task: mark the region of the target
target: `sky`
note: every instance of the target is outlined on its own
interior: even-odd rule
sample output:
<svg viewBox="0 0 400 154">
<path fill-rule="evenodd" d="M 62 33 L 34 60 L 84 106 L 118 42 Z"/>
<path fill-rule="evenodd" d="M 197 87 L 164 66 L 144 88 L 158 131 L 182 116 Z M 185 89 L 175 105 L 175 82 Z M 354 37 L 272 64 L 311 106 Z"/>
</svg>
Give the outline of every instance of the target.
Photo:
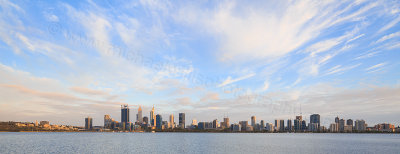
<svg viewBox="0 0 400 154">
<path fill-rule="evenodd" d="M 0 121 L 35 121 L 48 120 L 53 124 L 75 125 L 82 126 L 87 115 L 93 117 L 95 125 L 103 125 L 103 118 L 106 113 L 120 122 L 120 105 L 129 104 L 131 111 L 131 121 L 135 121 L 138 107 L 142 106 L 144 116 L 148 116 L 152 107 L 166 120 L 173 113 L 177 122 L 178 113 L 185 112 L 188 125 L 193 118 L 202 121 L 222 120 L 227 116 L 232 123 L 249 119 L 253 116 L 272 124 L 274 119 L 294 119 L 296 115 L 303 115 L 308 122 L 310 114 L 321 114 L 321 123 L 326 126 L 334 121 L 335 116 L 346 119 L 363 119 L 370 125 L 386 122 L 399 125 L 400 106 L 400 3 L 396 0 L 370 1 L 366 0 L 282 1 L 170 1 L 166 0 L 132 1 L 113 0 L 85 1 L 50 1 L 0 0 Z"/>
</svg>

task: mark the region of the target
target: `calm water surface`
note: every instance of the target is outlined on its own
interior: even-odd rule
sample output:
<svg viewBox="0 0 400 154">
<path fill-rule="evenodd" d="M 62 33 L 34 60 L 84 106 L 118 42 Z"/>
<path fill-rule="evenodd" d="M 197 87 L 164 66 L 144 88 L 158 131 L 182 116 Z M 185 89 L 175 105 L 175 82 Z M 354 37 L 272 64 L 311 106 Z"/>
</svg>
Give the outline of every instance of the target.
<svg viewBox="0 0 400 154">
<path fill-rule="evenodd" d="M 100 153 L 396 153 L 400 153 L 400 134 L 280 134 L 258 133 L 81 133 L 41 132 L 37 133 L 29 132 L 0 132 L 0 153 Z"/>
</svg>

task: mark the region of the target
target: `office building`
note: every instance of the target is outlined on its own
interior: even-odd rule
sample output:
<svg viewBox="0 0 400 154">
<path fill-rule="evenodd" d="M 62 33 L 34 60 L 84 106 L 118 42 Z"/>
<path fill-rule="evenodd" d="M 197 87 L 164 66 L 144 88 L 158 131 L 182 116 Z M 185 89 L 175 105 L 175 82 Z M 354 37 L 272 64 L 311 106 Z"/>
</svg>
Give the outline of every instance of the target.
<svg viewBox="0 0 400 154">
<path fill-rule="evenodd" d="M 241 131 L 248 131 L 246 130 L 248 125 L 248 121 L 240 121 L 239 123 L 241 126 Z"/>
<path fill-rule="evenodd" d="M 170 128 L 173 128 L 171 129 L 175 128 L 174 116 L 172 113 L 169 117 Z"/>
<path fill-rule="evenodd" d="M 345 120 L 344 119 L 340 119 L 339 122 L 339 131 L 342 132 L 344 131 L 345 124 Z"/>
<path fill-rule="evenodd" d="M 291 132 L 293 130 L 292 121 L 293 120 L 289 119 L 287 121 L 287 131 Z"/>
<path fill-rule="evenodd" d="M 279 120 L 279 131 L 284 132 L 282 131 L 286 131 L 285 130 L 284 120 Z"/>
<path fill-rule="evenodd" d="M 185 128 L 185 113 L 179 113 L 179 127 L 183 129 Z"/>
<path fill-rule="evenodd" d="M 128 124 L 126 123 L 130 122 L 130 118 L 129 120 L 130 116 L 129 113 L 130 113 L 128 105 L 127 104 L 125 105 L 121 105 L 121 123 L 123 123 Z"/>
<path fill-rule="evenodd" d="M 297 132 L 302 130 L 302 116 L 296 116 L 296 119 L 294 121 L 294 130 Z"/>
<path fill-rule="evenodd" d="M 272 123 L 266 123 L 266 125 L 265 129 L 270 132 L 274 131 L 274 127 Z"/>
<path fill-rule="evenodd" d="M 218 128 L 218 121 L 219 120 L 215 119 L 213 121 L 213 127 L 214 129 Z"/>
<path fill-rule="evenodd" d="M 198 124 L 196 119 L 192 119 L 192 124 L 190 125 L 194 126 L 198 126 L 196 125 Z"/>
<path fill-rule="evenodd" d="M 149 124 L 149 118 L 146 116 L 144 116 L 143 119 L 143 123 L 145 124 Z"/>
<path fill-rule="evenodd" d="M 142 112 L 141 106 L 139 106 L 138 110 L 137 117 L 136 121 L 140 124 L 142 124 L 143 123 Z"/>
<path fill-rule="evenodd" d="M 366 131 L 367 124 L 366 124 L 364 120 L 357 120 L 355 121 L 354 130 L 361 132 L 364 131 Z"/>
<path fill-rule="evenodd" d="M 242 131 L 241 130 L 241 125 L 239 124 L 233 124 L 229 127 L 231 127 L 231 131 L 236 132 Z"/>
<path fill-rule="evenodd" d="M 88 130 L 92 130 L 93 129 L 92 122 L 93 121 L 91 117 L 87 117 L 86 119 L 85 117 L 85 129 Z"/>
<path fill-rule="evenodd" d="M 260 123 L 261 130 L 264 130 L 265 129 L 265 125 L 264 120 L 261 120 Z"/>
<path fill-rule="evenodd" d="M 340 120 L 338 116 L 335 118 L 335 123 L 339 123 L 339 119 Z"/>
<path fill-rule="evenodd" d="M 104 128 L 110 129 L 112 124 L 112 120 L 110 116 L 111 115 L 104 115 Z"/>
<path fill-rule="evenodd" d="M 347 125 L 353 127 L 353 120 L 352 119 L 348 119 L 346 122 Z"/>
<path fill-rule="evenodd" d="M 230 126 L 229 118 L 227 117 L 226 116 L 223 120 L 223 123 L 225 128 L 229 128 Z"/>
<path fill-rule="evenodd" d="M 153 106 L 151 111 L 150 112 L 150 126 L 155 126 L 156 124 L 156 119 L 154 118 L 156 118 L 154 106 Z"/>
<path fill-rule="evenodd" d="M 255 116 L 251 116 L 251 126 L 254 127 L 255 127 L 256 123 L 256 117 Z"/>
<path fill-rule="evenodd" d="M 331 125 L 330 123 L 329 131 L 332 132 L 338 132 L 338 123 L 332 123 Z"/>
<path fill-rule="evenodd" d="M 320 125 L 320 115 L 318 114 L 314 114 L 310 115 L 310 123 L 314 123 L 317 124 L 317 129 L 319 129 Z"/>
<path fill-rule="evenodd" d="M 159 114 L 157 114 L 155 119 L 156 123 L 156 128 L 160 130 L 162 130 L 162 116 Z"/>
</svg>

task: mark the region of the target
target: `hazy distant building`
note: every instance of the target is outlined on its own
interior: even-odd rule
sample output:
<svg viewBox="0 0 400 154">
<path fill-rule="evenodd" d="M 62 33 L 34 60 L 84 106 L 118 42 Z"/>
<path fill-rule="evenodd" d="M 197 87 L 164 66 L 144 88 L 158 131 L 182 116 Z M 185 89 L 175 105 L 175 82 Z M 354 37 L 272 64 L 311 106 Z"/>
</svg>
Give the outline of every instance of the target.
<svg viewBox="0 0 400 154">
<path fill-rule="evenodd" d="M 310 123 L 314 123 L 317 124 L 317 129 L 319 129 L 320 125 L 320 115 L 318 114 L 314 114 L 310 115 Z"/>
<path fill-rule="evenodd" d="M 157 114 L 156 117 L 155 122 L 156 120 L 156 128 L 161 130 L 162 128 L 162 116 L 159 114 Z"/>
<path fill-rule="evenodd" d="M 111 115 L 104 115 L 104 128 L 110 129 L 113 121 L 112 120 L 110 116 Z"/>
<path fill-rule="evenodd" d="M 254 127 L 255 127 L 256 123 L 256 116 L 251 116 L 251 126 Z"/>
<path fill-rule="evenodd" d="M 354 130 L 359 131 L 365 131 L 367 126 L 367 125 L 364 120 L 357 120 L 355 121 Z"/>
<path fill-rule="evenodd" d="M 248 125 L 248 121 L 240 121 L 239 123 L 241 126 L 241 131 L 248 131 L 246 130 Z"/>
<path fill-rule="evenodd" d="M 50 125 L 49 121 L 40 121 L 40 125 L 42 126 L 46 125 Z"/>
<path fill-rule="evenodd" d="M 339 131 L 342 132 L 344 131 L 345 124 L 345 120 L 344 119 L 340 119 L 339 122 Z"/>
<path fill-rule="evenodd" d="M 192 119 L 192 124 L 190 125 L 194 126 L 197 126 L 198 124 L 196 119 Z"/>
<path fill-rule="evenodd" d="M 353 120 L 352 119 L 348 119 L 346 122 L 347 125 L 353 127 Z"/>
<path fill-rule="evenodd" d="M 278 121 L 276 118 L 275 122 L 275 126 L 274 124 L 275 128 L 275 131 L 279 131 L 280 129 L 279 119 Z"/>
<path fill-rule="evenodd" d="M 174 116 L 172 113 L 169 117 L 170 128 L 173 128 L 171 129 L 175 128 Z"/>
<path fill-rule="evenodd" d="M 287 121 L 287 130 L 290 132 L 293 130 L 292 121 L 293 120 L 289 119 Z"/>
<path fill-rule="evenodd" d="M 319 130 L 318 124 L 316 123 L 309 123 L 308 130 L 314 132 L 315 132 Z"/>
<path fill-rule="evenodd" d="M 332 132 L 338 132 L 338 123 L 332 123 L 331 125 L 330 123 L 329 131 Z"/>
<path fill-rule="evenodd" d="M 296 116 L 296 119 L 294 121 L 294 130 L 297 132 L 302 130 L 302 126 L 301 128 L 302 122 L 302 116 Z"/>
<path fill-rule="evenodd" d="M 229 127 L 231 127 L 231 131 L 236 132 L 241 131 L 241 125 L 239 124 L 233 124 Z"/>
<path fill-rule="evenodd" d="M 301 125 L 301 130 L 303 131 L 307 130 L 307 128 L 306 121 L 304 120 L 300 121 L 302 122 Z"/>
<path fill-rule="evenodd" d="M 185 113 L 179 113 L 179 124 L 180 128 L 184 129 L 185 127 Z"/>
<path fill-rule="evenodd" d="M 229 118 L 227 117 L 226 116 L 223 120 L 223 123 L 225 128 L 229 128 L 230 126 Z"/>
<path fill-rule="evenodd" d="M 139 124 L 142 124 L 143 123 L 142 112 L 141 106 L 139 106 L 137 115 L 137 119 L 136 119 L 138 123 L 139 121 Z"/>
<path fill-rule="evenodd" d="M 143 123 L 148 124 L 149 124 L 149 118 L 146 116 L 144 116 L 143 119 Z"/>
<path fill-rule="evenodd" d="M 92 123 L 93 121 L 91 117 L 87 117 L 86 119 L 85 117 L 85 129 L 88 130 L 92 130 L 93 128 Z"/>
<path fill-rule="evenodd" d="M 264 120 L 261 120 L 260 123 L 261 130 L 264 130 L 265 129 L 265 125 Z"/>
<path fill-rule="evenodd" d="M 266 123 L 266 125 L 265 129 L 270 132 L 274 131 L 274 127 L 272 123 Z"/>
<path fill-rule="evenodd" d="M 130 111 L 129 113 L 129 109 L 128 105 L 121 105 L 121 123 L 125 123 L 126 124 L 130 121 L 129 117 L 130 117 L 129 115 Z"/>
<path fill-rule="evenodd" d="M 150 119 L 149 123 L 150 121 L 150 126 L 155 126 L 156 124 L 156 119 L 154 118 L 156 118 L 154 106 L 153 106 L 151 111 L 150 112 Z"/>
<path fill-rule="evenodd" d="M 340 119 L 339 119 L 338 115 L 335 119 L 335 123 L 337 123 L 338 124 Z"/>
<path fill-rule="evenodd" d="M 285 129 L 284 120 L 279 120 L 279 131 L 283 131 L 281 132 L 285 131 Z"/>
<path fill-rule="evenodd" d="M 218 128 L 218 121 L 219 120 L 215 119 L 213 121 L 213 127 L 214 129 Z"/>
</svg>

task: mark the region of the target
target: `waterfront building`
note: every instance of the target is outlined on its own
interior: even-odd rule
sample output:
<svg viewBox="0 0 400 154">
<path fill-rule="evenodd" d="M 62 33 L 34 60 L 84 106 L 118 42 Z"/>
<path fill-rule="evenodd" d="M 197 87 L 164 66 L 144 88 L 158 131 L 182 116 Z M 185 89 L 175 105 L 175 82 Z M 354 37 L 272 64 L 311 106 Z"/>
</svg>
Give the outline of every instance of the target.
<svg viewBox="0 0 400 154">
<path fill-rule="evenodd" d="M 331 125 L 330 123 L 329 131 L 332 132 L 338 132 L 338 123 L 332 123 Z"/>
<path fill-rule="evenodd" d="M 156 117 L 155 122 L 156 120 L 156 128 L 160 130 L 162 130 L 162 116 L 159 114 L 157 114 Z"/>
<path fill-rule="evenodd" d="M 125 105 L 121 105 L 121 123 L 123 123 L 128 124 L 126 123 L 130 122 L 130 114 L 129 116 L 130 111 L 128 106 L 127 104 Z"/>
<path fill-rule="evenodd" d="M 280 121 L 276 119 L 275 122 L 275 126 L 274 124 L 275 128 L 275 131 L 279 131 L 280 130 L 279 125 L 280 127 L 279 122 Z"/>
<path fill-rule="evenodd" d="M 91 117 L 87 117 L 86 119 L 85 117 L 85 129 L 88 130 L 92 130 L 93 126 L 92 125 L 92 121 L 93 121 Z"/>
<path fill-rule="evenodd" d="M 264 130 L 265 129 L 265 125 L 264 120 L 261 120 L 260 123 L 261 130 Z"/>
<path fill-rule="evenodd" d="M 339 124 L 339 120 L 340 120 L 338 116 L 335 118 L 335 123 Z"/>
<path fill-rule="evenodd" d="M 344 130 L 342 131 L 347 132 L 352 132 L 352 125 L 345 125 L 344 128 Z"/>
<path fill-rule="evenodd" d="M 149 124 L 149 118 L 146 116 L 144 116 L 143 119 L 143 123 L 145 124 Z"/>
<path fill-rule="evenodd" d="M 229 128 L 230 126 L 229 118 L 227 117 L 226 116 L 223 120 L 223 123 L 225 128 Z"/>
<path fill-rule="evenodd" d="M 150 112 L 150 126 L 155 126 L 156 124 L 156 119 L 154 118 L 156 118 L 154 106 L 153 106 L 151 111 Z"/>
<path fill-rule="evenodd" d="M 40 121 L 40 125 L 42 126 L 46 125 L 50 125 L 49 121 Z"/>
<path fill-rule="evenodd" d="M 112 124 L 112 120 L 110 116 L 111 115 L 104 115 L 104 128 L 109 129 L 110 129 Z"/>
<path fill-rule="evenodd" d="M 340 119 L 339 122 L 339 130 L 340 132 L 344 132 L 345 122 L 345 120 L 344 119 Z"/>
<path fill-rule="evenodd" d="M 287 130 L 290 132 L 293 130 L 292 121 L 293 120 L 289 119 L 287 121 Z"/>
<path fill-rule="evenodd" d="M 185 129 L 185 113 L 179 113 L 179 127 L 183 129 Z"/>
<path fill-rule="evenodd" d="M 236 132 L 242 131 L 241 130 L 241 125 L 239 124 L 233 124 L 229 127 L 231 127 L 231 131 Z"/>
<path fill-rule="evenodd" d="M 219 120 L 215 119 L 213 121 L 213 127 L 211 128 L 217 129 L 218 127 L 218 121 Z"/>
<path fill-rule="evenodd" d="M 294 121 L 294 130 L 297 132 L 302 130 L 302 125 L 301 127 L 302 121 L 302 116 L 296 116 L 296 119 Z"/>
<path fill-rule="evenodd" d="M 310 130 L 308 131 L 317 132 L 319 129 L 318 124 L 316 123 L 309 123 L 308 129 Z"/>
<path fill-rule="evenodd" d="M 196 125 L 198 124 L 196 119 L 192 119 L 192 124 L 190 125 L 194 126 L 198 126 Z"/>
<path fill-rule="evenodd" d="M 255 127 L 256 123 L 256 116 L 251 116 L 251 126 L 254 127 Z"/>
<path fill-rule="evenodd" d="M 173 128 L 171 129 L 175 128 L 174 116 L 172 113 L 169 117 L 170 128 Z"/>
<path fill-rule="evenodd" d="M 317 125 L 317 129 L 319 129 L 320 125 L 320 115 L 318 114 L 314 114 L 310 115 L 310 123 L 316 123 Z"/>
<path fill-rule="evenodd" d="M 274 127 L 272 123 L 266 123 L 266 125 L 265 129 L 270 132 L 274 131 Z"/>
<path fill-rule="evenodd" d="M 305 122 L 305 120 L 302 120 L 301 127 L 301 131 L 303 131 L 307 130 L 306 120 Z"/>
<path fill-rule="evenodd" d="M 142 112 L 141 106 L 139 106 L 137 115 L 137 119 L 136 119 L 138 123 L 139 121 L 139 124 L 142 124 L 143 123 Z"/>
<path fill-rule="evenodd" d="M 285 130 L 284 120 L 279 120 L 279 131 L 284 132 L 282 131 L 286 131 Z"/>
<path fill-rule="evenodd" d="M 353 127 L 353 120 L 352 119 L 348 119 L 346 122 L 347 125 Z"/>
<path fill-rule="evenodd" d="M 366 124 L 364 120 L 357 120 L 355 121 L 354 130 L 362 132 L 362 131 L 366 131 L 367 124 Z"/>
<path fill-rule="evenodd" d="M 241 126 L 241 131 L 248 131 L 246 130 L 248 125 L 248 121 L 240 121 L 239 123 Z"/>
</svg>

